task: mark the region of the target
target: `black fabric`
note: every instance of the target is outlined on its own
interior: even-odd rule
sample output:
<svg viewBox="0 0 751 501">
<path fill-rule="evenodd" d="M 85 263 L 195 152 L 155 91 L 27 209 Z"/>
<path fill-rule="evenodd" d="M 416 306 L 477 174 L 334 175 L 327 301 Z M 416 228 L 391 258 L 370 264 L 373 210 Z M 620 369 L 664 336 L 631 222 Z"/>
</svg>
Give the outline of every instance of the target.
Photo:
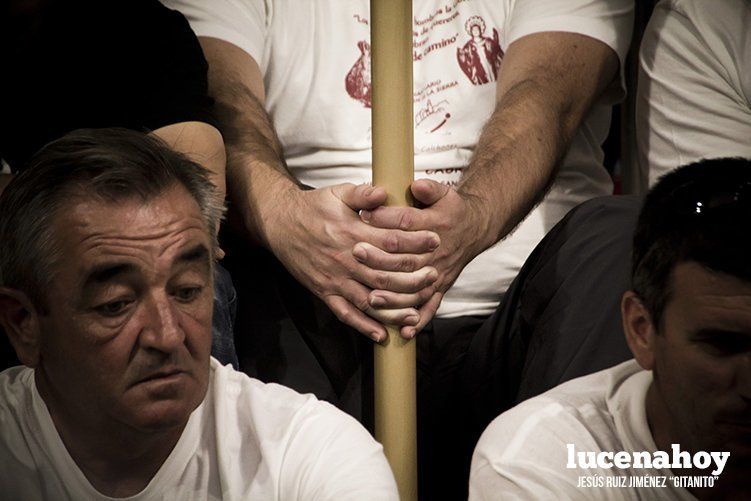
<svg viewBox="0 0 751 501">
<path fill-rule="evenodd" d="M 634 196 L 610 196 L 591 200 L 576 207 L 546 235 L 527 260 L 509 289 L 500 307 L 475 334 L 462 368 L 461 378 L 462 398 L 457 404 L 463 409 L 460 420 L 463 478 L 467 478 L 472 451 L 482 432 L 497 415 L 522 401 L 540 394 L 566 381 L 613 366 L 633 357 L 624 338 L 619 301 L 629 287 L 632 237 L 642 200 Z"/>
<path fill-rule="evenodd" d="M 470 457 L 479 435 L 493 418 L 519 401 L 548 390 L 566 380 L 602 369 L 631 358 L 622 333 L 619 305 L 621 296 L 628 286 L 631 237 L 641 201 L 633 197 L 606 197 L 586 202 L 569 213 L 536 248 L 505 295 L 497 311 L 489 318 L 471 317 L 433 320 L 417 338 L 419 492 L 422 500 L 466 499 Z M 224 240 L 228 255 L 224 262 L 236 283 L 239 304 L 236 337 L 241 369 L 262 380 L 278 382 L 329 401 L 361 420 L 372 431 L 372 345 L 365 337 L 342 325 L 322 302 L 297 283 L 268 252 L 231 240 Z"/>
<path fill-rule="evenodd" d="M 207 65 L 197 39 L 182 15 L 163 6 L 156 0 L 39 0 L 32 2 L 11 0 L 0 7 L 0 71 L 3 75 L 0 94 L 0 156 L 17 172 L 41 146 L 77 128 L 124 127 L 136 130 L 150 131 L 165 125 L 194 120 L 214 124 L 211 114 L 212 102 L 207 93 Z M 20 8 L 24 4 L 29 6 L 25 11 Z"/>
</svg>

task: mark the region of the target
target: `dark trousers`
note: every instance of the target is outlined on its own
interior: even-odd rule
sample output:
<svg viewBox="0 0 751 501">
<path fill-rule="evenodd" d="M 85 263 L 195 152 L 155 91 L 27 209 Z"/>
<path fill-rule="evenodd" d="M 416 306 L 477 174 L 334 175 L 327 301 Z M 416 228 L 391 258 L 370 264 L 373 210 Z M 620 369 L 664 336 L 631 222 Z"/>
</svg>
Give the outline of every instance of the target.
<svg viewBox="0 0 751 501">
<path fill-rule="evenodd" d="M 609 367 L 631 357 L 622 333 L 619 304 L 623 292 L 628 288 L 631 238 L 640 202 L 633 197 L 605 197 L 587 202 L 571 211 L 534 250 L 492 316 L 433 320 L 417 338 L 418 430 L 419 486 L 421 500 L 466 499 L 470 456 L 480 434 L 492 419 L 517 402 L 543 392 L 567 380 Z M 338 321 L 325 305 L 291 277 L 272 255 L 257 248 L 249 248 L 230 237 L 223 242 L 228 255 L 225 261 L 238 290 L 239 307 L 236 328 L 236 340 L 241 369 L 256 378 L 285 384 L 301 392 L 311 392 L 355 416 L 372 431 L 372 342 Z"/>
</svg>

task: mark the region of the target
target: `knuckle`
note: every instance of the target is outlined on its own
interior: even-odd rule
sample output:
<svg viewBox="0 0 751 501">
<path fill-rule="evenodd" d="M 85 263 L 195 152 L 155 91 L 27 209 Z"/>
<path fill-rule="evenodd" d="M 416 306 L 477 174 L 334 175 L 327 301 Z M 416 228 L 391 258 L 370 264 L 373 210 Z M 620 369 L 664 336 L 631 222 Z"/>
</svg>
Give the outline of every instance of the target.
<svg viewBox="0 0 751 501">
<path fill-rule="evenodd" d="M 325 293 L 325 289 L 323 280 L 319 276 L 314 276 L 310 278 L 310 288 L 317 297 L 323 297 Z"/>
<path fill-rule="evenodd" d="M 413 219 L 409 211 L 402 211 L 399 218 L 398 227 L 403 230 L 408 230 L 412 227 Z"/>
<path fill-rule="evenodd" d="M 370 306 L 368 300 L 367 296 L 362 298 L 356 299 L 353 303 L 353 305 L 359 310 L 364 312 L 368 310 Z"/>
<path fill-rule="evenodd" d="M 399 248 L 399 238 L 395 233 L 391 232 L 386 237 L 384 242 L 385 250 L 389 252 L 398 252 Z"/>
<path fill-rule="evenodd" d="M 398 267 L 400 271 L 411 272 L 416 270 L 417 268 L 416 258 L 409 256 L 403 256 L 398 263 Z"/>
<path fill-rule="evenodd" d="M 344 308 L 343 308 L 336 312 L 337 316 L 342 323 L 349 325 L 351 325 L 354 319 L 354 311 Z"/>
<path fill-rule="evenodd" d="M 382 289 L 389 289 L 391 284 L 390 278 L 388 274 L 384 272 L 378 272 L 375 276 L 375 284 L 377 288 Z"/>
</svg>

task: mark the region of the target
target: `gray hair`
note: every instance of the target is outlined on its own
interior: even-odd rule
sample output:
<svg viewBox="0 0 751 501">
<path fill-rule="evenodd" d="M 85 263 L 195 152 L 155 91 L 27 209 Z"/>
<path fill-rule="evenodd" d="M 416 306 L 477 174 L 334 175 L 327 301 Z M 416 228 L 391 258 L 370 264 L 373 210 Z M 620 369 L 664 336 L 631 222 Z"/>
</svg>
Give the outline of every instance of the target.
<svg viewBox="0 0 751 501">
<path fill-rule="evenodd" d="M 46 299 L 44 293 L 54 277 L 59 251 L 53 228 L 55 217 L 77 197 L 98 198 L 107 204 L 137 197 L 144 202 L 153 199 L 175 185 L 184 187 L 198 204 L 208 231 L 213 241 L 212 256 L 216 246 L 216 232 L 224 212 L 224 207 L 204 168 L 172 149 L 155 137 L 127 129 L 109 128 L 105 129 L 80 129 L 46 145 L 30 161 L 25 170 L 14 177 L 0 196 L 0 284 L 25 292 L 36 307 L 46 311 Z"/>
</svg>

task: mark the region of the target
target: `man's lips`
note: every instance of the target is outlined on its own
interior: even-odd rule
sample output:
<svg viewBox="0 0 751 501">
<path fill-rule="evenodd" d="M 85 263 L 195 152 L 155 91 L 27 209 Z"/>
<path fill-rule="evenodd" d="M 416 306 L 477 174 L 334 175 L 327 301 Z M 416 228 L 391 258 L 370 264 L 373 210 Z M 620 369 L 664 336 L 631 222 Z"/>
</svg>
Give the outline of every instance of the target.
<svg viewBox="0 0 751 501">
<path fill-rule="evenodd" d="M 145 377 L 138 379 L 133 385 L 133 386 L 144 383 L 161 381 L 170 379 L 175 378 L 185 373 L 185 371 L 180 369 L 174 368 L 176 369 L 161 370 L 150 374 Z"/>
</svg>

